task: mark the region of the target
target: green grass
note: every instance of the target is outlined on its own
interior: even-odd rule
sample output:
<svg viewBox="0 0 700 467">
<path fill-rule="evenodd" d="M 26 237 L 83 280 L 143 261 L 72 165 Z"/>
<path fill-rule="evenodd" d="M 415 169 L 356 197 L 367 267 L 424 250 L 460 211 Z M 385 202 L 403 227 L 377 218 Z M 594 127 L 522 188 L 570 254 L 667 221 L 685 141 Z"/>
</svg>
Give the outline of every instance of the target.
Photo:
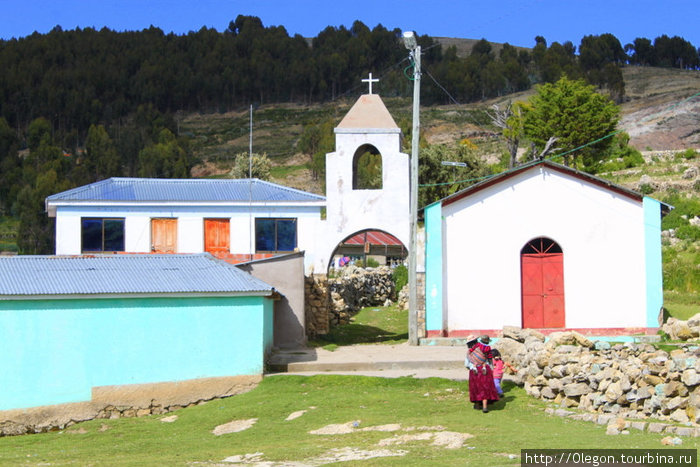
<svg viewBox="0 0 700 467">
<path fill-rule="evenodd" d="M 664 291 L 664 307 L 668 311 L 670 316 L 681 320 L 687 320 L 700 312 L 700 296 L 695 293 L 684 293 L 673 291 Z"/>
<path fill-rule="evenodd" d="M 505 384 L 506 395 L 487 415 L 474 410 L 468 400 L 468 383 L 436 378 L 424 379 L 405 378 L 391 379 L 353 376 L 324 375 L 308 377 L 286 375 L 265 378 L 257 388 L 248 393 L 173 412 L 179 417 L 172 423 L 160 422 L 164 415 L 130 419 L 96 420 L 75 425 L 66 430 L 44 434 L 0 438 L 0 465 L 182 465 L 219 463 L 229 456 L 259 453 L 263 461 L 300 462 L 317 457 L 333 449 L 348 448 L 375 450 L 407 451 L 403 457 L 380 457 L 361 462 L 349 462 L 338 465 L 486 465 L 519 465 L 520 449 L 568 448 L 625 448 L 660 449 L 662 435 L 631 430 L 629 435 L 610 436 L 605 434 L 605 427 L 591 422 L 575 421 L 544 413 L 545 403 L 527 396 L 522 389 Z M 405 444 L 381 446 L 379 441 L 396 436 L 420 433 L 417 427 L 438 427 L 448 431 L 473 434 L 460 449 L 451 449 L 433 445 L 431 440 L 414 440 Z M 360 428 L 399 423 L 401 430 L 396 432 L 358 431 L 346 434 L 315 435 L 308 432 L 333 424 L 341 424 L 358 420 Z M 216 426 L 235 420 L 247 420 L 255 417 L 258 421 L 248 430 L 217 436 L 211 433 Z M 693 438 L 684 438 L 681 448 L 697 449 L 698 441 Z M 289 414 L 302 410 L 308 411 L 295 420 L 285 421 Z"/>
<path fill-rule="evenodd" d="M 306 164 L 296 165 L 287 165 L 275 166 L 270 169 L 270 174 L 273 179 L 278 179 L 282 180 L 288 177 L 293 176 L 299 171 L 306 170 L 310 168 L 310 164 Z"/>
<path fill-rule="evenodd" d="M 313 347 L 323 347 L 330 351 L 341 345 L 366 344 L 395 344 L 405 342 L 408 337 L 408 312 L 394 305 L 387 307 L 371 307 L 363 308 L 351 319 L 350 323 L 332 328 L 329 333 L 309 343 Z"/>
</svg>

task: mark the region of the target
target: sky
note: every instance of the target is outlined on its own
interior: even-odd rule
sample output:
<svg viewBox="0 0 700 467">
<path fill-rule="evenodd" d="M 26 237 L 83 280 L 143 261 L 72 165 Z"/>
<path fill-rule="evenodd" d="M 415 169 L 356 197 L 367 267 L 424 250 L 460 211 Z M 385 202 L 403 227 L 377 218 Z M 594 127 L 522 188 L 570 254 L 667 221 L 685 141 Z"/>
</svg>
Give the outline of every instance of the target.
<svg viewBox="0 0 700 467">
<path fill-rule="evenodd" d="M 206 27 L 222 31 L 239 15 L 258 16 L 265 26 L 284 26 L 290 36 L 297 34 L 307 37 L 314 37 L 328 26 L 349 28 L 358 19 L 371 29 L 380 24 L 389 29 L 412 30 L 421 35 L 475 39 L 484 38 L 492 42 L 507 42 L 514 46 L 533 47 L 535 36 L 543 36 L 549 43 L 570 41 L 578 47 L 583 36 L 611 33 L 619 39 L 623 47 L 638 37 L 653 39 L 663 34 L 682 37 L 700 48 L 700 0 L 425 0 L 421 1 L 411 0 L 0 0 L 0 39 L 22 38 L 35 32 L 46 33 L 58 24 L 65 30 L 90 27 L 98 29 L 105 27 L 116 31 L 141 30 L 154 25 L 167 33 L 184 34 Z"/>
</svg>

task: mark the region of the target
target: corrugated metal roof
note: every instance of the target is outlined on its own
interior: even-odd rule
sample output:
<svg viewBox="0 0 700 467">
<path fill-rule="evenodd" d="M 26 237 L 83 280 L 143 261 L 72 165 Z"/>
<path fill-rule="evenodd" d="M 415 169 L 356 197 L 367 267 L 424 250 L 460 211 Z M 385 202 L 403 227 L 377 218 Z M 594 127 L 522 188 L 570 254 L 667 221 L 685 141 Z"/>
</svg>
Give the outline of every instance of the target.
<svg viewBox="0 0 700 467">
<path fill-rule="evenodd" d="M 367 231 L 355 235 L 342 242 L 343 244 L 364 245 L 366 242 L 372 245 L 389 246 L 403 246 L 402 242 L 392 235 L 381 231 Z"/>
<path fill-rule="evenodd" d="M 275 202 L 313 202 L 326 200 L 323 196 L 256 179 L 163 179 L 141 178 L 123 178 L 115 177 L 55 194 L 46 198 L 47 202 L 56 201 L 167 201 L 198 202 L 214 201 L 221 202 Z"/>
<path fill-rule="evenodd" d="M 258 295 L 271 295 L 273 287 L 230 264 L 205 253 L 188 255 L 131 254 L 96 256 L 23 256 L 0 257 L 0 296 L 51 295 L 158 294 L 177 294 L 224 293 Z"/>
</svg>

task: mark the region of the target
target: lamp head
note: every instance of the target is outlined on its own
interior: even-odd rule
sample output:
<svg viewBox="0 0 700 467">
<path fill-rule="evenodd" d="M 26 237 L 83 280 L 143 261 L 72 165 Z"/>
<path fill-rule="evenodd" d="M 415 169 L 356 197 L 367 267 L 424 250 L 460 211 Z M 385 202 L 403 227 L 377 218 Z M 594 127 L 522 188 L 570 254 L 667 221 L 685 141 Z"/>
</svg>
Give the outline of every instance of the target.
<svg viewBox="0 0 700 467">
<path fill-rule="evenodd" d="M 417 42 L 415 34 L 413 31 L 407 31 L 403 32 L 403 38 L 405 47 L 409 50 L 414 50 L 417 46 Z"/>
</svg>

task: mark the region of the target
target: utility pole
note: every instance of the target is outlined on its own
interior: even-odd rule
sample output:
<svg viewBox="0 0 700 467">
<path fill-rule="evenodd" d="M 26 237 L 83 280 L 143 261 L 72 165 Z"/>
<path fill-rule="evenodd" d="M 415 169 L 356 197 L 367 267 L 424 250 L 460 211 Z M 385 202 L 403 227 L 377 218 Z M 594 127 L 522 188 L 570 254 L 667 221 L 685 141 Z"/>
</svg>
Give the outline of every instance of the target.
<svg viewBox="0 0 700 467">
<path fill-rule="evenodd" d="M 254 247 L 253 243 L 255 226 L 253 225 L 252 212 L 252 166 L 253 134 L 253 104 L 250 105 L 249 140 L 249 179 L 248 183 L 249 191 L 249 249 L 250 261 L 253 261 Z"/>
<path fill-rule="evenodd" d="M 414 85 L 413 94 L 413 104 L 412 147 L 410 163 L 410 224 L 408 280 L 409 284 L 409 345 L 418 345 L 417 300 L 417 222 L 418 200 L 418 172 L 419 118 L 420 92 L 421 64 L 421 48 L 417 43 L 414 31 L 405 31 L 403 35 L 405 46 L 409 50 L 414 69 L 413 74 Z"/>
</svg>

